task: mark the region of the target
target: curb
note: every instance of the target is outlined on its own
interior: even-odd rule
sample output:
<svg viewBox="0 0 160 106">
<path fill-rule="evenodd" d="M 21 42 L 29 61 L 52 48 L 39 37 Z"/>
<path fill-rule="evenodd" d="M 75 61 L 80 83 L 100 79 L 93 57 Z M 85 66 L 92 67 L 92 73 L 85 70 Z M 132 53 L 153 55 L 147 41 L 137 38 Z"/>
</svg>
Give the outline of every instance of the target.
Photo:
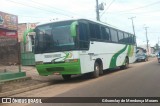
<svg viewBox="0 0 160 106">
<path fill-rule="evenodd" d="M 11 91 L 2 93 L 0 93 L 0 97 L 5 97 L 17 94 L 21 93 L 32 90 L 43 87 L 53 84 L 50 82 L 46 82 L 48 83 L 44 83 L 33 86 L 23 88 Z"/>
<path fill-rule="evenodd" d="M 11 83 L 14 82 L 19 82 L 29 80 L 33 79 L 30 77 L 19 77 L 21 78 L 9 79 L 11 80 L 0 81 L 0 83 L 5 84 Z"/>
</svg>

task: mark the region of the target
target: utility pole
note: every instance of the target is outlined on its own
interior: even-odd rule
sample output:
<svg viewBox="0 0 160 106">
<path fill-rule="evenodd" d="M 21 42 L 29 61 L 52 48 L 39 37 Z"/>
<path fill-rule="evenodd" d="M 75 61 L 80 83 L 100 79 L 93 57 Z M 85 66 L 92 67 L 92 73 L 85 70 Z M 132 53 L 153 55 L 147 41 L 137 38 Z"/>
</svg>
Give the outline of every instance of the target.
<svg viewBox="0 0 160 106">
<path fill-rule="evenodd" d="M 133 32 L 135 37 L 136 37 L 135 32 L 134 24 L 133 19 L 137 17 L 132 17 L 127 19 L 131 19 L 132 23 Z M 137 41 L 136 43 L 136 48 L 137 46 Z"/>
<path fill-rule="evenodd" d="M 149 43 L 147 32 L 147 28 L 149 27 L 144 27 L 146 32 L 146 36 L 147 48 L 148 54 L 149 52 L 149 47 L 148 43 Z"/>
<path fill-rule="evenodd" d="M 158 51 L 160 46 L 159 45 L 160 40 L 159 42 L 159 36 L 158 39 Z"/>
<path fill-rule="evenodd" d="M 132 26 L 134 35 L 135 37 L 135 30 L 134 25 L 133 18 L 137 18 L 136 17 L 132 17 L 127 19 L 131 19 L 132 23 Z"/>
<path fill-rule="evenodd" d="M 159 42 L 159 36 L 158 39 L 158 46 L 159 44 L 160 40 Z"/>
<path fill-rule="evenodd" d="M 98 0 L 96 0 L 96 17 L 97 21 L 100 21 L 99 10 L 99 5 Z"/>
</svg>

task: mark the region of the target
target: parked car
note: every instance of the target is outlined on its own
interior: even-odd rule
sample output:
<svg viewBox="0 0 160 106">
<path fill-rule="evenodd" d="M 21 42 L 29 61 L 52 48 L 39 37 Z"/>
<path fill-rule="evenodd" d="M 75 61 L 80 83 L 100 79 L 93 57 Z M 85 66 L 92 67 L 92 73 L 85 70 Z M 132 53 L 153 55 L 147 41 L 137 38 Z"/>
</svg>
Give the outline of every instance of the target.
<svg viewBox="0 0 160 106">
<path fill-rule="evenodd" d="M 148 61 L 148 57 L 146 53 L 146 50 L 142 48 L 137 48 L 136 55 L 136 61 Z"/>
<path fill-rule="evenodd" d="M 153 53 L 149 55 L 152 57 L 156 57 L 157 56 L 156 53 Z"/>
<path fill-rule="evenodd" d="M 158 56 L 157 59 L 158 59 L 158 63 L 160 63 L 160 56 Z"/>
<path fill-rule="evenodd" d="M 158 63 L 160 63 L 160 51 L 157 55 Z"/>
</svg>

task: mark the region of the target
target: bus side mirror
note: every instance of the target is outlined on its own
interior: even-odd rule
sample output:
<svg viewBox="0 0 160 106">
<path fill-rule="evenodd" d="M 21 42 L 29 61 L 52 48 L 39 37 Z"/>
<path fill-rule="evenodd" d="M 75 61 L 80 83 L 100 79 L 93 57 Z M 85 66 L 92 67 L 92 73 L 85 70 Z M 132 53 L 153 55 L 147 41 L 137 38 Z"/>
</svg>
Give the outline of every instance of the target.
<svg viewBox="0 0 160 106">
<path fill-rule="evenodd" d="M 27 41 L 26 42 L 26 38 L 28 34 L 28 33 L 33 32 L 34 32 L 34 29 L 30 29 L 26 30 L 23 34 L 23 41 L 25 45 Z"/>
<path fill-rule="evenodd" d="M 72 23 L 70 27 L 71 35 L 72 37 L 76 37 L 77 35 L 77 30 L 78 22 L 76 21 Z"/>
</svg>

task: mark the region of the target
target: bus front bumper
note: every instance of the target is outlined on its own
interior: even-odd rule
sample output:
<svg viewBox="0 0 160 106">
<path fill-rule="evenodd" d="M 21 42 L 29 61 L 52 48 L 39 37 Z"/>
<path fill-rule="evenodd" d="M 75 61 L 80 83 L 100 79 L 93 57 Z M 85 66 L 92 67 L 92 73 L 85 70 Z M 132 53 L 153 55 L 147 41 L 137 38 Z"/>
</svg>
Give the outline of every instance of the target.
<svg viewBox="0 0 160 106">
<path fill-rule="evenodd" d="M 40 75 L 44 76 L 51 75 L 56 75 L 54 74 L 59 75 L 65 75 L 69 74 L 72 75 L 77 74 L 81 74 L 80 61 L 76 62 L 70 63 L 63 63 L 49 64 L 44 64 L 36 65 L 37 70 Z"/>
</svg>

